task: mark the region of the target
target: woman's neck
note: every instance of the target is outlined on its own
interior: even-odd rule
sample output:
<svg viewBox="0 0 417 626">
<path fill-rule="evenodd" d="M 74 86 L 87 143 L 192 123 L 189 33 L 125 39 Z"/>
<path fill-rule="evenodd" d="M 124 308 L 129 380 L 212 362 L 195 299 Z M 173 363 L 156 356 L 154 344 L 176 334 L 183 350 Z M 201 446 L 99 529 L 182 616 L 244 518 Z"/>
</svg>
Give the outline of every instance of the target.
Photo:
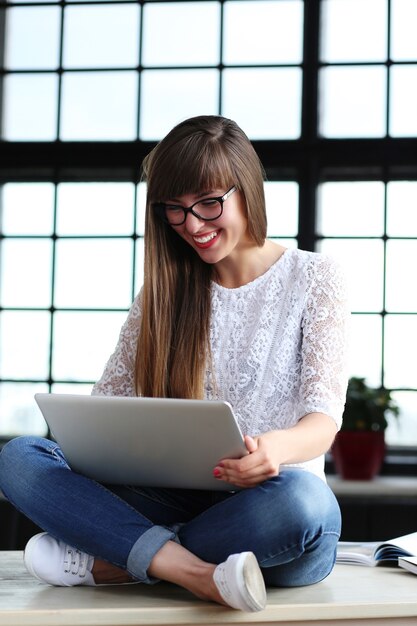
<svg viewBox="0 0 417 626">
<path fill-rule="evenodd" d="M 286 248 L 267 239 L 262 246 L 249 245 L 238 253 L 229 256 L 215 265 L 215 280 L 224 287 L 232 289 L 240 287 L 251 282 L 266 272 L 283 254 Z"/>
</svg>

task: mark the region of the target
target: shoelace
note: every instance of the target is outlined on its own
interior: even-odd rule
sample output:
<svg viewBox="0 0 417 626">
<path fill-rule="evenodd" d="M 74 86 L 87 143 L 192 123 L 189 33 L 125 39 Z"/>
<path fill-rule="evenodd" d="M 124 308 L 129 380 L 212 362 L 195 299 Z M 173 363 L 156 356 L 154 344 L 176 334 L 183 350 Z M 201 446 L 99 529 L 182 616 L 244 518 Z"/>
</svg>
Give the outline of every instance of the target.
<svg viewBox="0 0 417 626">
<path fill-rule="evenodd" d="M 71 574 L 76 575 L 80 578 L 84 578 L 86 574 L 88 562 L 88 555 L 81 551 L 67 546 L 66 549 L 66 555 L 64 561 L 64 571 Z"/>
</svg>

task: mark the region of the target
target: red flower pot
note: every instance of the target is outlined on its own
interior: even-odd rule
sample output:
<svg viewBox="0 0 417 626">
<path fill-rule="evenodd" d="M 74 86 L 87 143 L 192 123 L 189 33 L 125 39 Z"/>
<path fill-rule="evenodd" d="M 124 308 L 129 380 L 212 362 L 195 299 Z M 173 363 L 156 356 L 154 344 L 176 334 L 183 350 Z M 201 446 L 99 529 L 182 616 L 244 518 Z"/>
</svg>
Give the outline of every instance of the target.
<svg viewBox="0 0 417 626">
<path fill-rule="evenodd" d="M 378 474 L 382 466 L 385 454 L 385 446 L 384 431 L 375 432 L 371 431 L 340 431 L 337 435 L 332 448 L 332 454 L 336 471 L 343 478 L 347 480 L 370 480 Z"/>
</svg>

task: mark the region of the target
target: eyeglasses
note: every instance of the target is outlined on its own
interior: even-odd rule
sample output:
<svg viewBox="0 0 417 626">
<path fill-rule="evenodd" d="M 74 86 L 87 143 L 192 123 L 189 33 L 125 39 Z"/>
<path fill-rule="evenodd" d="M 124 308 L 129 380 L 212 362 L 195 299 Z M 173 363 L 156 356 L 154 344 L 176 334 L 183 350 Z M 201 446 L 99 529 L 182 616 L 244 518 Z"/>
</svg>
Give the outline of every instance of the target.
<svg viewBox="0 0 417 626">
<path fill-rule="evenodd" d="M 206 221 L 212 221 L 220 218 L 223 212 L 223 203 L 238 189 L 233 185 L 222 197 L 212 197 L 199 200 L 189 207 L 183 207 L 179 205 L 160 203 L 155 203 L 152 205 L 155 211 L 162 220 L 167 223 L 174 226 L 182 225 L 186 220 L 188 213 L 191 213 L 199 219 Z"/>
</svg>

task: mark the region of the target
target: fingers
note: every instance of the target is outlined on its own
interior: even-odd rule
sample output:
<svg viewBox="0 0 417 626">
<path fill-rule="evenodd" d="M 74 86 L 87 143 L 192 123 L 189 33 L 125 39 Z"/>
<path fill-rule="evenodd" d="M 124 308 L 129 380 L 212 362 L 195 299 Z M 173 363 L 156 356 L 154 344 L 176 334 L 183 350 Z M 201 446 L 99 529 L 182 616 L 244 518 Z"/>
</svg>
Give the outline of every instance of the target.
<svg viewBox="0 0 417 626">
<path fill-rule="evenodd" d="M 240 459 L 226 459 L 222 461 L 214 468 L 213 473 L 215 477 L 240 487 L 251 487 L 279 474 L 279 467 L 266 453 L 259 451 L 259 444 L 257 440 L 247 436 L 245 442 L 250 454 Z"/>
<path fill-rule="evenodd" d="M 273 475 L 265 474 L 257 474 L 256 476 L 239 478 L 240 477 L 232 478 L 233 477 L 227 478 L 223 478 L 226 482 L 234 486 L 238 487 L 242 489 L 254 487 L 269 479 L 273 477 Z"/>
<path fill-rule="evenodd" d="M 247 448 L 247 450 L 251 453 L 256 451 L 258 447 L 258 443 L 257 442 L 254 438 L 248 435 L 247 434 L 244 438 L 245 444 Z"/>
<path fill-rule="evenodd" d="M 222 480 L 240 488 L 246 488 L 256 486 L 256 485 L 277 475 L 277 471 L 262 471 L 260 468 L 252 473 L 242 473 L 226 470 L 220 467 L 216 467 L 214 471 L 214 475 L 217 479 Z"/>
</svg>

